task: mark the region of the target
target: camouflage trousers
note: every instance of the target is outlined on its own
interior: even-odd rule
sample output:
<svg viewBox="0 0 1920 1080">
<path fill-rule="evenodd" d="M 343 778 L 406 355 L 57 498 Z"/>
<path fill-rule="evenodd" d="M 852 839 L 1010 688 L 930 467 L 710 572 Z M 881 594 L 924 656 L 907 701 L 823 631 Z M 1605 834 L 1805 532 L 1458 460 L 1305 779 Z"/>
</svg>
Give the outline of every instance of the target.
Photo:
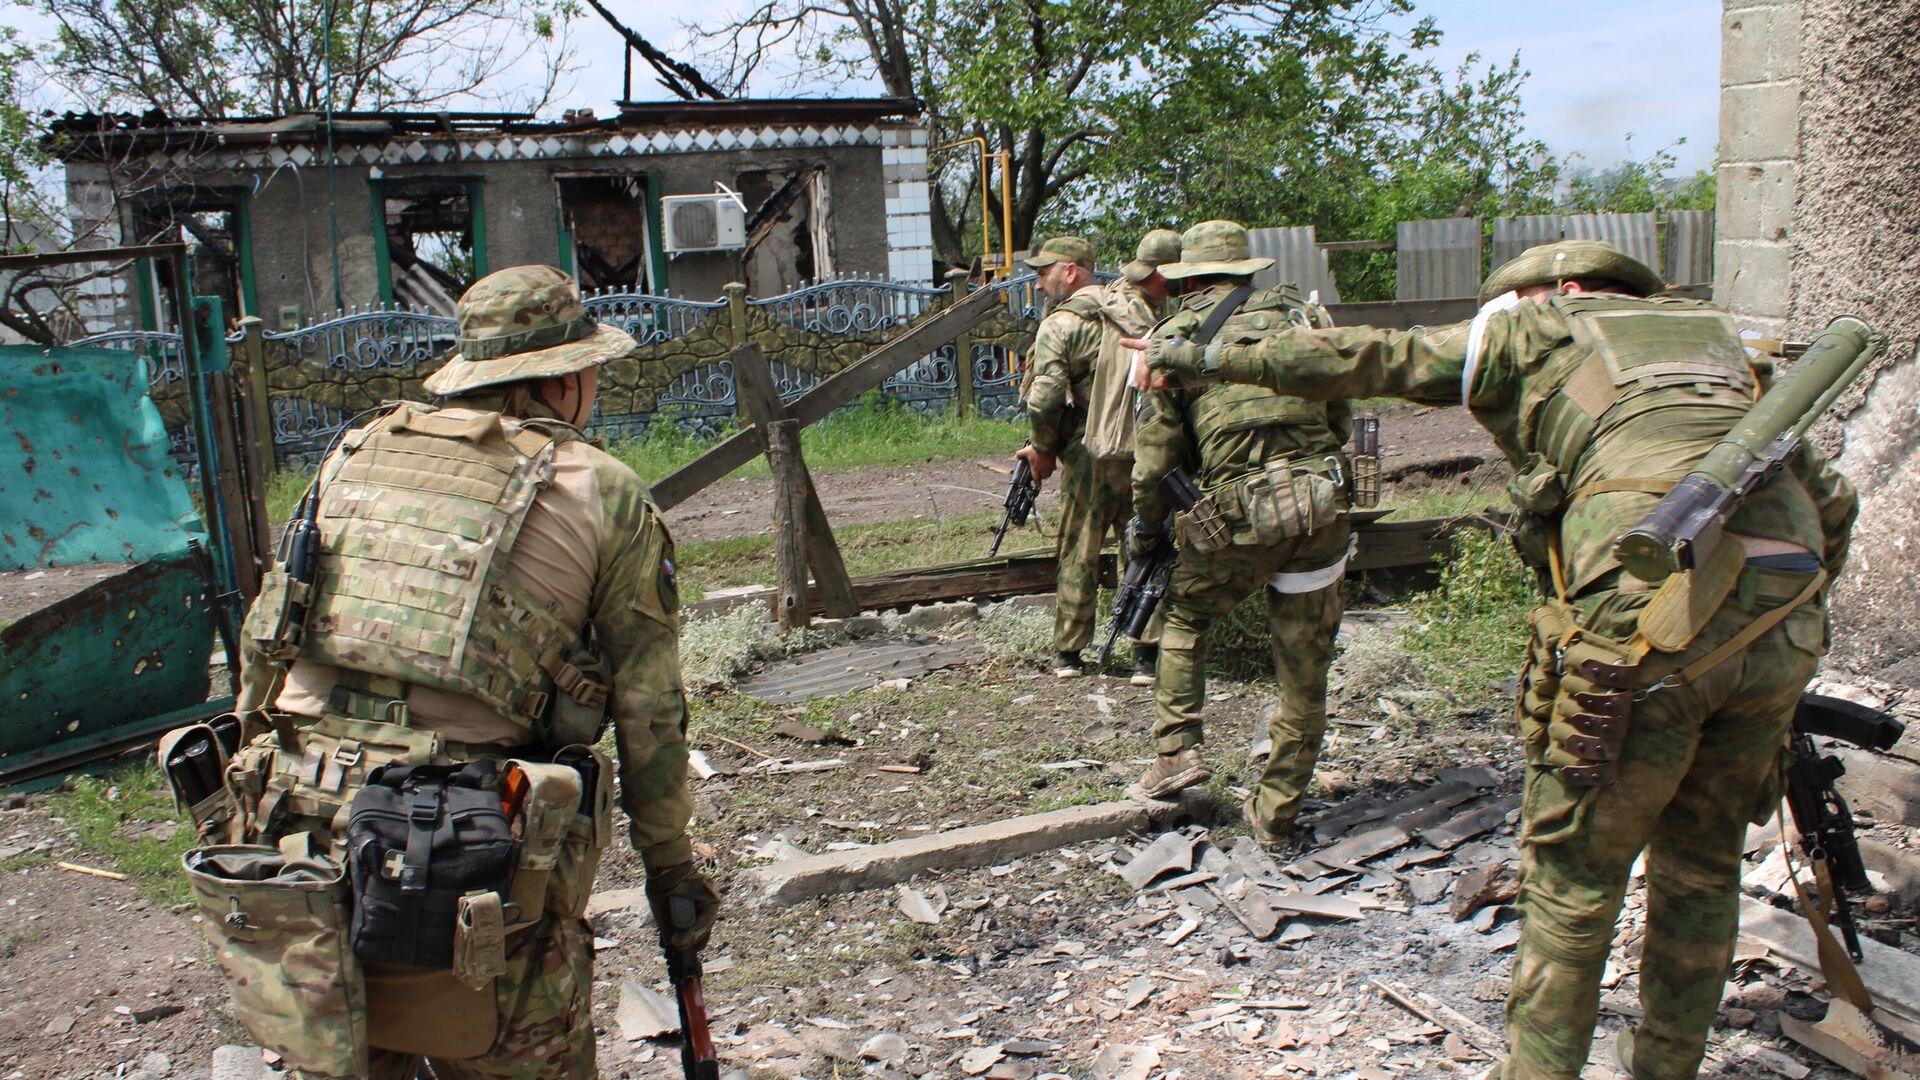
<svg viewBox="0 0 1920 1080">
<path fill-rule="evenodd" d="M 1279 593 L 1265 584 L 1274 572 L 1306 572 L 1333 565 L 1347 554 L 1351 530 L 1344 516 L 1328 528 L 1269 547 L 1235 545 L 1214 553 L 1181 552 L 1170 582 L 1155 688 L 1156 716 L 1153 737 L 1157 753 L 1175 753 L 1205 741 L 1201 713 L 1206 698 L 1204 636 L 1209 626 L 1257 590 L 1265 594 L 1279 699 L 1267 718 L 1271 748 L 1255 793 L 1255 813 L 1275 832 L 1290 828 L 1311 778 L 1325 735 L 1327 674 L 1345 605 L 1341 581 L 1306 593 Z"/>
<path fill-rule="evenodd" d="M 1110 532 L 1119 537 L 1124 551 L 1124 530 L 1132 516 L 1131 459 L 1094 459 L 1082 443 L 1076 439 L 1061 452 L 1059 475 L 1062 516 L 1056 548 L 1058 563 L 1055 651 L 1079 653 L 1090 645 L 1098 612 L 1100 556 Z M 1158 616 L 1141 641 L 1150 645 L 1160 637 Z"/>
<path fill-rule="evenodd" d="M 1541 760 L 1547 732 L 1531 720 L 1522 720 L 1528 764 L 1523 809 L 1520 908 L 1524 921 L 1505 1013 L 1510 1054 L 1501 1074 L 1504 1080 L 1570 1080 L 1579 1076 L 1589 1054 L 1605 966 L 1632 867 L 1644 848 L 1646 855 L 1646 930 L 1638 974 L 1645 1017 L 1635 1031 L 1633 1071 L 1636 1080 L 1680 1080 L 1696 1076 L 1728 973 L 1737 933 L 1739 873 L 1747 823 L 1765 821 L 1779 802 L 1781 756 L 1795 707 L 1824 647 L 1825 614 L 1811 602 L 1745 649 L 1685 686 L 1662 687 L 1634 705 L 1613 785 L 1583 788 L 1567 785 Z M 1729 640 L 1757 616 L 1797 595 L 1805 576 L 1749 569 L 1743 596 L 1728 601 L 1685 652 L 1649 655 L 1636 682 L 1649 686 Z M 1577 601 L 1585 627 L 1617 640 L 1629 637 L 1650 594 L 1602 591 Z"/>
</svg>

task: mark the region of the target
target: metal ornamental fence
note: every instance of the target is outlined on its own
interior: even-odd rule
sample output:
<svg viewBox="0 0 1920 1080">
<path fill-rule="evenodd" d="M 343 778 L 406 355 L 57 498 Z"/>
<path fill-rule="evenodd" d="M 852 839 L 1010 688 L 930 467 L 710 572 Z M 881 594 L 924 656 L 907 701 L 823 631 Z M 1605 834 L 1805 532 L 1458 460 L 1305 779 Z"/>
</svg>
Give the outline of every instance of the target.
<svg viewBox="0 0 1920 1080">
<path fill-rule="evenodd" d="M 583 299 L 597 319 L 627 331 L 638 343 L 631 362 L 606 370 L 592 432 L 606 438 L 634 437 L 663 422 L 709 438 L 729 428 L 740 408 L 730 351 L 750 340 L 762 346 L 783 399 L 792 400 L 922 316 L 948 304 L 966 284 L 958 277 L 941 289 L 850 276 L 808 285 L 779 297 L 749 298 L 740 290 L 710 302 L 622 291 L 598 291 Z M 357 413 L 386 399 L 424 396 L 419 384 L 454 347 L 456 320 L 430 312 L 379 307 L 349 310 L 292 332 L 271 332 L 252 319 L 226 339 L 235 362 L 264 384 L 276 460 L 307 460 L 318 454 Z M 883 397 L 927 414 L 959 409 L 983 416 L 1005 416 L 1015 411 L 1015 357 L 1028 346 L 1041 309 L 1031 274 L 989 286 L 1006 296 L 1006 313 L 974 333 L 940 347 L 884 382 Z M 166 418 L 175 456 L 191 468 L 193 442 L 184 411 L 178 333 L 143 331 L 96 335 L 73 344 L 128 350 L 146 358 L 151 393 Z"/>
</svg>

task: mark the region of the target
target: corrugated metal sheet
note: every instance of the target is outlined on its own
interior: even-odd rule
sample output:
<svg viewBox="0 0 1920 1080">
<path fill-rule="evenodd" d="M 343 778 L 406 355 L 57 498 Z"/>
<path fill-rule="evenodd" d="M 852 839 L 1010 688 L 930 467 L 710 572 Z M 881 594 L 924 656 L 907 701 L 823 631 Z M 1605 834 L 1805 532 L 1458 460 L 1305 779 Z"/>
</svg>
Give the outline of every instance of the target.
<svg viewBox="0 0 1920 1080">
<path fill-rule="evenodd" d="M 1396 299 L 1403 301 L 1467 297 L 1476 296 L 1483 277 L 1482 258 L 1482 224 L 1480 219 L 1469 217 L 1400 222 L 1397 234 L 1397 276 Z"/>
<path fill-rule="evenodd" d="M 1713 279 L 1714 215 L 1713 211 L 1674 211 L 1667 214 L 1666 261 L 1661 270 L 1670 283 L 1686 285 L 1711 283 Z"/>
<path fill-rule="evenodd" d="M 1273 257 L 1276 265 L 1253 276 L 1255 287 L 1268 288 L 1289 281 L 1309 295 L 1317 291 L 1320 304 L 1340 303 L 1338 288 L 1333 278 L 1325 252 L 1319 249 L 1313 226 L 1263 228 L 1249 230 L 1251 253 L 1254 257 Z"/>
<path fill-rule="evenodd" d="M 1654 214 L 1624 214 L 1537 215 L 1494 219 L 1492 263 L 1497 266 L 1517 256 L 1527 248 L 1564 239 L 1604 240 L 1651 267 L 1660 265 Z"/>
</svg>

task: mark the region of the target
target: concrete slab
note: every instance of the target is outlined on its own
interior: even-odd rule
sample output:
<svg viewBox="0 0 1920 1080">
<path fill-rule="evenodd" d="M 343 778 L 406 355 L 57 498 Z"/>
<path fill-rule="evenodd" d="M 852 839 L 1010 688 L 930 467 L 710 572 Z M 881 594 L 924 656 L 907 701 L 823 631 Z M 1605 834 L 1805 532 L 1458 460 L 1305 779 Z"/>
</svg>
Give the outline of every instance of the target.
<svg viewBox="0 0 1920 1080">
<path fill-rule="evenodd" d="M 749 871 L 747 877 L 759 885 L 759 900 L 772 905 L 788 905 L 805 899 L 898 883 L 926 870 L 978 867 L 1002 863 L 1018 857 L 1082 842 L 1160 828 L 1194 813 L 1203 795 L 1187 792 L 1181 801 L 1122 800 L 1029 815 L 889 842 L 860 849 L 831 852 L 785 861 Z"/>
</svg>

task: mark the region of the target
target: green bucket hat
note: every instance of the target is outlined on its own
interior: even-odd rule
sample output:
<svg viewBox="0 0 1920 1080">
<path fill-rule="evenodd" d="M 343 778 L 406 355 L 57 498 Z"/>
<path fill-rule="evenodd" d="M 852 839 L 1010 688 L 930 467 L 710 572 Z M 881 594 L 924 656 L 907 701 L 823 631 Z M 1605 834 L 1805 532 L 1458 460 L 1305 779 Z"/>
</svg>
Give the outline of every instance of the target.
<svg viewBox="0 0 1920 1080">
<path fill-rule="evenodd" d="M 1198 276 L 1219 274 L 1241 276 L 1250 275 L 1275 264 L 1272 257 L 1251 257 L 1249 232 L 1245 227 L 1235 222 L 1223 220 L 1213 220 L 1200 223 L 1186 230 L 1181 237 L 1181 253 L 1179 261 L 1163 265 L 1158 268 L 1163 277 L 1175 280 Z"/>
<path fill-rule="evenodd" d="M 1092 271 L 1095 267 L 1095 254 L 1092 245 L 1082 238 L 1074 236 L 1058 236 L 1045 240 L 1038 252 L 1023 260 L 1026 265 L 1036 270 L 1058 263 L 1069 262 L 1076 263 Z"/>
<path fill-rule="evenodd" d="M 1650 295 L 1666 290 L 1666 282 L 1650 268 L 1606 242 L 1593 240 L 1565 240 L 1526 249 L 1523 253 L 1494 270 L 1487 278 L 1479 293 L 1479 302 L 1483 305 L 1508 292 L 1540 284 L 1556 284 L 1569 279 L 1602 278 L 1620 282 L 1641 295 Z"/>
<path fill-rule="evenodd" d="M 458 331 L 454 354 L 423 382 L 426 392 L 444 397 L 495 384 L 563 375 L 602 365 L 633 350 L 637 342 L 622 330 L 597 323 L 584 309 L 575 281 L 552 266 L 526 265 L 503 269 L 478 280 L 462 294 L 455 309 Z"/>
<path fill-rule="evenodd" d="M 1126 278 L 1137 283 L 1145 280 L 1162 266 L 1179 260 L 1181 256 L 1181 236 L 1170 229 L 1154 229 L 1145 234 L 1138 245 L 1135 259 L 1123 265 L 1121 271 Z"/>
</svg>

